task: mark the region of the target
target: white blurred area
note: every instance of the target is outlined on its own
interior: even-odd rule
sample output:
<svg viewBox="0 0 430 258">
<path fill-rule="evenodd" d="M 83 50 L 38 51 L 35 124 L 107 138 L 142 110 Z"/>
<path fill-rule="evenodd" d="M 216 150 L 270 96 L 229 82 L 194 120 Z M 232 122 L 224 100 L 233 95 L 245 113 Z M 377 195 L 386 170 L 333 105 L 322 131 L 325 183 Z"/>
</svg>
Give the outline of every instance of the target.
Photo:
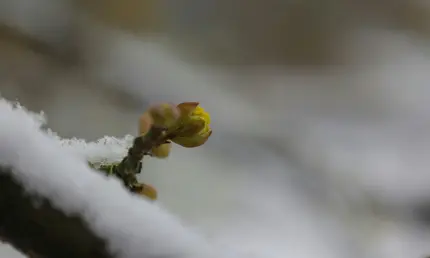
<svg viewBox="0 0 430 258">
<path fill-rule="evenodd" d="M 143 179 L 158 187 L 161 204 L 212 238 L 214 242 L 250 257 L 279 258 L 336 257 L 403 258 L 430 256 L 430 175 L 428 171 L 430 154 L 430 63 L 428 41 L 428 4 L 422 1 L 311 1 L 279 6 L 275 0 L 250 5 L 235 0 L 233 6 L 222 0 L 216 5 L 210 1 L 164 1 L 159 6 L 153 1 L 106 1 L 108 8 L 98 1 L 34 0 L 3 0 L 0 4 L 0 33 L 0 94 L 9 99 L 17 99 L 30 110 L 46 112 L 49 127 L 64 137 L 77 137 L 94 140 L 105 135 L 120 136 L 136 133 L 137 116 L 151 103 L 162 101 L 199 101 L 212 113 L 214 133 L 209 142 L 198 151 L 176 148 L 169 160 L 151 160 L 145 163 Z M 133 19 L 148 14 L 147 7 L 164 18 Z M 286 13 L 273 12 L 285 8 Z"/>
</svg>

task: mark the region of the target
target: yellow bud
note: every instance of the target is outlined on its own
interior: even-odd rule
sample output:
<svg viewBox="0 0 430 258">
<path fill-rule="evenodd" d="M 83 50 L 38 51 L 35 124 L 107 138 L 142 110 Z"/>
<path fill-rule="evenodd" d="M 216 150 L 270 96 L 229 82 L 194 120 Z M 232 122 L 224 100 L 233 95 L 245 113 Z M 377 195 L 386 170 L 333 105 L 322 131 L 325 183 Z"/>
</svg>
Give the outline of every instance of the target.
<svg viewBox="0 0 430 258">
<path fill-rule="evenodd" d="M 209 113 L 204 110 L 201 106 L 197 106 L 190 115 L 190 118 L 194 120 L 195 119 L 203 120 L 205 123 L 205 124 L 209 125 L 211 122 L 210 116 Z"/>
<path fill-rule="evenodd" d="M 209 129 L 209 131 L 203 132 L 200 134 L 195 135 L 191 137 L 176 137 L 172 139 L 172 141 L 179 145 L 180 145 L 187 148 L 192 148 L 200 146 L 204 144 L 208 139 L 212 133 L 212 130 Z"/>
<path fill-rule="evenodd" d="M 177 137 L 192 137 L 195 135 L 199 134 L 207 125 L 204 120 L 200 119 L 187 119 L 185 122 L 181 121 L 182 126 L 176 132 L 175 130 L 175 135 L 177 135 Z"/>
<path fill-rule="evenodd" d="M 153 156 L 159 158 L 166 158 L 169 156 L 172 146 L 172 144 L 170 143 L 165 143 L 153 148 L 152 149 L 151 151 Z"/>
<path fill-rule="evenodd" d="M 180 125 L 178 131 L 174 131 L 175 135 L 171 140 L 177 144 L 188 148 L 197 147 L 205 143 L 211 135 L 212 131 L 210 127 L 210 115 L 196 102 L 186 102 L 178 105 L 178 107 L 181 111 L 181 116 L 178 122 Z"/>
<path fill-rule="evenodd" d="M 167 128 L 166 136 L 168 136 L 166 140 L 170 140 L 179 145 L 190 148 L 199 146 L 205 143 L 212 133 L 210 126 L 211 119 L 209 114 L 200 106 L 198 102 L 185 102 L 176 106 L 165 103 L 153 106 L 141 116 L 139 123 L 139 131 L 140 135 L 145 135 L 153 125 L 159 125 Z M 164 158 L 169 155 L 171 148 L 171 144 L 163 144 L 152 149 L 154 157 Z"/>
<path fill-rule="evenodd" d="M 145 196 L 150 199 L 153 200 L 157 200 L 158 196 L 157 190 L 152 186 L 148 184 L 142 184 L 143 188 L 142 189 L 139 193 L 141 195 Z"/>
</svg>

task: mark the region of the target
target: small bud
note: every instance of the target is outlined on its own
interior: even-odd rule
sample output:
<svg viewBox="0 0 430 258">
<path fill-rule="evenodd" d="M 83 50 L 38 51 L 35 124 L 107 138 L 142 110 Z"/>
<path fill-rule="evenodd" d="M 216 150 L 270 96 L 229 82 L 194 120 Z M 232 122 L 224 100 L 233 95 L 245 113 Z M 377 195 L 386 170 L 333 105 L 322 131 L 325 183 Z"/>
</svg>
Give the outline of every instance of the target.
<svg viewBox="0 0 430 258">
<path fill-rule="evenodd" d="M 201 134 L 196 135 L 191 137 L 176 137 L 172 139 L 173 142 L 184 147 L 188 148 L 192 148 L 200 146 L 204 144 L 208 139 L 212 133 L 212 129 Z"/>
<path fill-rule="evenodd" d="M 192 137 L 195 135 L 199 134 L 206 126 L 206 124 L 204 120 L 200 119 L 190 119 L 183 125 L 182 129 L 176 132 L 175 133 L 181 137 Z"/>
<path fill-rule="evenodd" d="M 178 105 L 178 107 L 181 111 L 181 117 L 178 122 L 181 125 L 179 130 L 174 132 L 175 136 L 171 140 L 175 143 L 184 147 L 190 148 L 199 146 L 205 143 L 211 135 L 212 131 L 210 127 L 210 115 L 196 102 L 186 102 Z"/>
<path fill-rule="evenodd" d="M 169 156 L 172 146 L 172 144 L 170 143 L 164 143 L 166 144 L 162 144 L 156 147 L 152 148 L 151 152 L 154 157 L 159 158 L 161 159 L 166 158 Z"/>
<path fill-rule="evenodd" d="M 140 136 L 144 135 L 149 132 L 150 129 L 153 124 L 153 120 L 149 112 L 145 112 L 139 119 L 139 134 Z"/>
<path fill-rule="evenodd" d="M 153 200 L 157 200 L 158 196 L 157 190 L 152 186 L 151 185 L 142 183 L 143 184 L 138 184 L 142 187 L 141 188 L 138 193 L 140 195 L 145 196 L 150 199 Z"/>
<path fill-rule="evenodd" d="M 210 126 L 211 119 L 209 114 L 200 106 L 198 102 L 185 102 L 176 106 L 166 103 L 155 105 L 142 115 L 139 122 L 139 131 L 140 135 L 144 135 L 148 133 L 151 127 L 158 126 L 166 127 L 166 137 L 161 140 L 169 140 L 181 146 L 190 148 L 199 146 L 205 143 L 212 133 Z M 170 154 L 171 144 L 163 144 L 152 149 L 153 156 L 160 158 L 165 158 Z"/>
</svg>

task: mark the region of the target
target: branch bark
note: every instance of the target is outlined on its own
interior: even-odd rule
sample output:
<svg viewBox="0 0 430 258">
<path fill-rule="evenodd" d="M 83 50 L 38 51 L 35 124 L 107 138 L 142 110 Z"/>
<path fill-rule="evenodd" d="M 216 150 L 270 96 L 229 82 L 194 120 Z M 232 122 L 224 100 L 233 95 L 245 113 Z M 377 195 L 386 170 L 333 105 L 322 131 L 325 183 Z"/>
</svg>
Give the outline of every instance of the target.
<svg viewBox="0 0 430 258">
<path fill-rule="evenodd" d="M 8 242 L 18 250 L 30 257 L 57 258 L 115 258 L 107 250 L 105 240 L 91 231 L 85 221 L 77 215 L 71 216 L 55 208 L 49 199 L 31 194 L 19 183 L 12 176 L 12 168 L 0 167 L 0 236 L 1 240 Z M 138 184 L 135 174 L 140 173 L 141 165 L 141 160 L 145 154 L 149 153 L 152 147 L 163 141 L 164 128 L 158 128 L 153 126 L 147 135 L 135 138 L 133 145 L 129 150 L 127 155 L 119 164 L 105 167 L 108 171 L 100 171 L 105 173 L 113 169 L 113 173 L 122 180 L 132 193 L 138 185 L 143 188 L 144 184 Z"/>
<path fill-rule="evenodd" d="M 86 223 L 81 217 L 68 215 L 54 207 L 50 200 L 33 194 L 29 194 L 27 190 L 12 177 L 12 171 L 10 168 L 0 167 L 0 238 L 10 244 L 23 253 L 34 257 L 55 258 L 114 258 L 107 249 L 105 240 L 99 237 L 91 231 Z"/>
</svg>

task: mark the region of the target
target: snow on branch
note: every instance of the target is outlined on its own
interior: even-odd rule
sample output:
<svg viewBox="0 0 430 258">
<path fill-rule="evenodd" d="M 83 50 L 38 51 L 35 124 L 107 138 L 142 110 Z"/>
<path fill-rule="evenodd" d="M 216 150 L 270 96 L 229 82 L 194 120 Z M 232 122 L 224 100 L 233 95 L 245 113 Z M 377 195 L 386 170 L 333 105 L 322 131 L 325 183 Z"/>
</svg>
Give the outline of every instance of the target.
<svg viewBox="0 0 430 258">
<path fill-rule="evenodd" d="M 60 234 L 56 239 L 66 239 L 67 234 L 71 245 L 79 241 L 73 238 L 73 227 L 86 233 L 87 240 L 79 242 L 94 245 L 85 247 L 93 251 L 92 257 L 144 258 L 149 257 L 180 257 L 195 258 L 212 257 L 213 251 L 204 238 L 183 226 L 178 220 L 156 204 L 132 194 L 114 177 L 107 177 L 88 167 L 86 157 L 77 154 L 76 148 L 67 148 L 74 140 L 63 141 L 40 129 L 44 121 L 40 116 L 35 116 L 22 108 L 0 98 L 0 192 L 2 196 L 1 213 L 8 213 L 7 206 L 11 207 L 10 211 L 18 211 L 19 201 L 31 202 L 27 209 L 39 209 L 46 206 L 53 215 L 45 218 L 40 213 L 38 218 L 31 218 L 33 210 L 18 214 L 3 214 L 2 217 L 17 218 L 27 222 L 35 219 L 45 231 L 39 233 L 40 238 L 50 234 Z M 103 141 L 114 141 L 119 144 L 113 155 L 121 157 L 132 139 L 116 140 L 106 137 Z M 22 225 L 13 225 L 18 230 L 14 233 L 19 240 L 26 236 Z M 100 143 L 87 145 L 81 141 L 75 140 L 76 146 L 99 149 Z M 50 231 L 56 222 L 60 223 L 66 223 L 62 231 L 57 228 L 55 232 Z M 52 242 L 51 247 L 63 244 Z M 31 241 L 26 241 L 23 245 L 32 245 Z M 18 197 L 14 201 L 12 192 Z M 0 225 L 1 235 L 4 225 Z"/>
</svg>

